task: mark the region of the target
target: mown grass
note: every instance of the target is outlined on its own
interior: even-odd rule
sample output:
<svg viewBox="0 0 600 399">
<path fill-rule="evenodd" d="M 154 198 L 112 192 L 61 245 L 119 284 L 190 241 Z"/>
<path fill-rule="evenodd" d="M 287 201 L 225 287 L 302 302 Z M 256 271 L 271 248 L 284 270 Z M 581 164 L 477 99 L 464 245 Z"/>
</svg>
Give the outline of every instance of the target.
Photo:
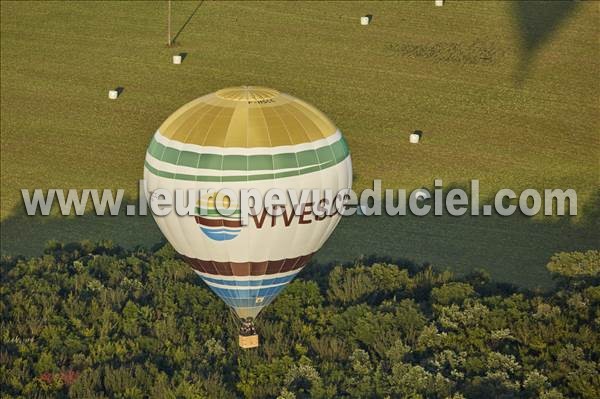
<svg viewBox="0 0 600 399">
<path fill-rule="evenodd" d="M 450 2 L 438 9 L 431 2 L 347 3 L 260 3 L 204 2 L 180 34 L 176 48 L 166 48 L 166 3 L 31 3 L 1 3 L 1 184 L 2 252 L 39 253 L 46 239 L 112 238 L 119 243 L 150 245 L 161 237 L 150 220 L 119 218 L 56 219 L 24 218 L 19 188 L 124 188 L 135 195 L 148 140 L 161 122 L 181 104 L 228 85 L 254 84 L 274 87 L 309 101 L 329 115 L 347 137 L 353 156 L 356 190 L 369 186 L 373 178 L 381 178 L 386 188 L 431 186 L 435 177 L 466 187 L 470 178 L 479 178 L 484 197 L 501 188 L 576 188 L 581 208 L 594 209 L 598 184 L 600 74 L 597 42 L 599 9 L 595 3 L 515 5 L 511 2 Z M 593 212 L 570 221 L 486 218 L 455 221 L 451 218 L 351 219 L 344 221 L 323 252 L 324 260 L 374 254 L 428 261 L 460 271 L 487 266 L 497 278 L 524 284 L 536 284 L 549 255 L 558 250 L 598 246 L 598 236 L 593 227 L 598 218 Z M 176 2 L 173 6 L 174 32 L 182 26 L 197 6 L 196 2 Z M 424 131 L 422 145 L 409 145 L 407 135 L 416 128 Z M 107 90 L 119 86 L 126 88 L 118 101 L 108 101 Z M 189 53 L 182 66 L 171 65 L 170 55 L 180 52 Z M 371 26 L 359 26 L 360 15 L 374 14 Z"/>
</svg>

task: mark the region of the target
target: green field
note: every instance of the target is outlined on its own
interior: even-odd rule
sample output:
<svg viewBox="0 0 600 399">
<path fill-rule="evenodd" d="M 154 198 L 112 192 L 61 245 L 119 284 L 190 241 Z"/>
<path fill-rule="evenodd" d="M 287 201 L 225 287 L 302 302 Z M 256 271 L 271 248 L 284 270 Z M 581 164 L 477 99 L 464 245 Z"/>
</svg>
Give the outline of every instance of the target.
<svg viewBox="0 0 600 399">
<path fill-rule="evenodd" d="M 326 113 L 345 134 L 352 153 L 356 190 L 369 186 L 373 178 L 381 178 L 386 188 L 432 187 L 434 178 L 443 179 L 445 185 L 468 186 L 469 179 L 479 178 L 484 198 L 504 186 L 518 192 L 526 188 L 575 188 L 579 198 L 578 218 L 424 217 L 371 218 L 357 217 L 345 219 L 317 258 L 319 262 L 348 261 L 360 256 L 378 255 L 424 262 L 461 272 L 485 267 L 496 279 L 529 286 L 545 286 L 550 281 L 544 265 L 555 251 L 600 248 L 598 231 L 600 131 L 599 5 L 595 2 L 448 2 L 440 9 L 427 2 L 338 3 L 174 2 L 173 9 L 174 32 L 178 32 L 176 48 L 166 47 L 166 3 L 125 2 L 1 2 L 1 226 L 2 254 L 39 254 L 46 240 L 111 239 L 119 244 L 151 246 L 162 238 L 151 217 L 24 217 L 20 188 L 125 188 L 134 202 L 147 144 L 157 127 L 178 107 L 195 98 L 223 87 L 247 84 L 273 87 L 308 101 Z M 417 128 L 425 132 L 422 145 L 409 145 L 408 134 Z M 119 85 L 125 89 L 118 101 L 108 100 L 106 91 Z M 182 66 L 171 65 L 170 56 L 182 52 L 188 53 Z M 359 26 L 360 15 L 373 14 L 371 26 Z"/>
</svg>

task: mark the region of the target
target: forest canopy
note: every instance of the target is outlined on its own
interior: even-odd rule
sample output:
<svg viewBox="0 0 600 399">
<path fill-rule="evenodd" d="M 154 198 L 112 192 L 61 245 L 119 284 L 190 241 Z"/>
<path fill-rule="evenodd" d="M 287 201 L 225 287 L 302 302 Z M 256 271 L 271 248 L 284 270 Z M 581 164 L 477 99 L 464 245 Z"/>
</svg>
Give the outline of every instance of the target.
<svg viewBox="0 0 600 399">
<path fill-rule="evenodd" d="M 226 305 L 207 288 L 168 244 L 155 250 L 124 250 L 109 242 L 64 244 L 51 242 L 42 257 L 2 257 L 0 381 L 1 397 L 118 398 L 309 398 L 351 397 L 356 398 L 595 398 L 600 397 L 600 252 L 594 251 L 556 254 L 547 265 L 557 282 L 553 290 L 536 292 L 493 282 L 484 271 L 460 277 L 425 266 L 363 260 L 351 265 L 310 265 L 256 321 L 261 341 L 259 349 L 242 351 L 237 344 L 237 326 Z"/>
</svg>

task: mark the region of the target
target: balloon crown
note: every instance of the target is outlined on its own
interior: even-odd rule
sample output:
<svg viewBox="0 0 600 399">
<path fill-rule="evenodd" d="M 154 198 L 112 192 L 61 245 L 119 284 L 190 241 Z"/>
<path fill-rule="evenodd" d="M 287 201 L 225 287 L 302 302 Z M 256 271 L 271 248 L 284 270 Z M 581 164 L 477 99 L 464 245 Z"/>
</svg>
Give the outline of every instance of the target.
<svg viewBox="0 0 600 399">
<path fill-rule="evenodd" d="M 237 87 L 232 87 L 219 90 L 214 94 L 223 99 L 237 101 L 259 101 L 272 99 L 278 96 L 281 93 L 277 90 L 265 87 L 257 86 L 241 86 Z"/>
</svg>

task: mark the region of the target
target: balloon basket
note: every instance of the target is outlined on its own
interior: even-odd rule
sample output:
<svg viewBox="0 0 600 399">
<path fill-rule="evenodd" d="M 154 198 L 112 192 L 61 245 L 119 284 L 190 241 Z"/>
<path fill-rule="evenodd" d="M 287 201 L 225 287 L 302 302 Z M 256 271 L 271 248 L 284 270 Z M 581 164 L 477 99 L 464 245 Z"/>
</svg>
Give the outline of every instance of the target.
<svg viewBox="0 0 600 399">
<path fill-rule="evenodd" d="M 239 345 L 242 349 L 246 349 L 255 348 L 259 346 L 259 338 L 257 334 L 253 335 L 246 336 L 242 335 L 239 335 Z"/>
</svg>

